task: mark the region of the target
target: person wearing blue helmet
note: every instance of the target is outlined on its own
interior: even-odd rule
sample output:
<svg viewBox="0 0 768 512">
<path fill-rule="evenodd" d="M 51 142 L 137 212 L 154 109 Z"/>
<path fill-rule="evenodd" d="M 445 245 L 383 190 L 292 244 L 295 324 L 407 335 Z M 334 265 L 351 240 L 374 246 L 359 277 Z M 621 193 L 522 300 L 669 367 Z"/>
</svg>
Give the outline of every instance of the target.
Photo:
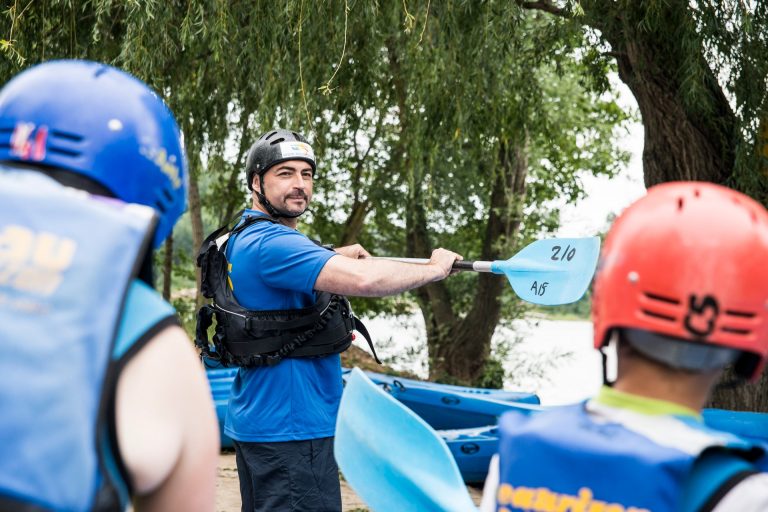
<svg viewBox="0 0 768 512">
<path fill-rule="evenodd" d="M 244 511 L 300 510 L 331 511 L 341 510 L 340 483 L 332 448 L 336 417 L 342 392 L 340 353 L 351 345 L 352 329 L 369 336 L 350 310 L 345 295 L 376 297 L 398 293 L 448 277 L 459 255 L 444 249 L 435 249 L 428 264 L 412 264 L 373 258 L 358 244 L 332 250 L 318 245 L 297 230 L 298 219 L 306 210 L 312 198 L 316 165 L 313 148 L 299 133 L 278 128 L 264 133 L 249 151 L 245 171 L 252 204 L 225 243 L 220 232 L 214 232 L 203 247 L 204 295 L 206 291 L 206 275 L 213 267 L 221 269 L 211 281 L 213 305 L 203 309 L 218 320 L 213 353 L 226 363 L 241 366 L 234 381 L 224 431 L 234 442 Z M 199 344 L 205 353 L 209 345 L 205 339 Z"/>
<path fill-rule="evenodd" d="M 186 206 L 186 161 L 178 127 L 170 110 L 143 82 L 115 68 L 89 61 L 55 61 L 38 65 L 17 75 L 0 90 L 0 341 L 3 352 L 0 367 L 0 510 L 125 510 L 132 501 L 137 510 L 213 510 L 219 433 L 205 375 L 172 307 L 152 289 L 151 253 L 169 234 Z"/>
</svg>

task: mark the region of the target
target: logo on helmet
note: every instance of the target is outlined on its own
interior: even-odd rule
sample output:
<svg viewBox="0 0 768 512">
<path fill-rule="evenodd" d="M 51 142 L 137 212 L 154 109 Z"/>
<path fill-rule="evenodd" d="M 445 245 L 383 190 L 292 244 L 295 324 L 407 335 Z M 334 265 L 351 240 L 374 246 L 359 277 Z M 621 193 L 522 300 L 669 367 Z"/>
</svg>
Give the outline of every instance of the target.
<svg viewBox="0 0 768 512">
<path fill-rule="evenodd" d="M 689 296 L 688 312 L 684 320 L 684 328 L 695 337 L 704 337 L 708 336 L 714 331 L 717 318 L 719 314 L 719 306 L 715 297 L 708 295 L 701 297 L 693 295 Z"/>
<path fill-rule="evenodd" d="M 167 176 L 175 189 L 179 189 L 182 184 L 181 176 L 179 168 L 176 162 L 177 160 L 175 155 L 169 156 L 165 148 L 153 148 L 142 146 L 140 149 L 140 153 L 155 164 L 163 174 Z"/>
<path fill-rule="evenodd" d="M 40 126 L 36 131 L 36 124 L 27 122 L 19 122 L 16 126 L 10 140 L 11 153 L 16 156 L 24 160 L 42 161 L 46 153 L 46 146 L 48 131 L 47 126 Z"/>
<path fill-rule="evenodd" d="M 285 142 L 280 143 L 281 156 L 284 158 L 296 157 L 301 158 L 307 158 L 314 161 L 314 154 L 311 146 L 306 143 L 295 141 Z"/>
</svg>

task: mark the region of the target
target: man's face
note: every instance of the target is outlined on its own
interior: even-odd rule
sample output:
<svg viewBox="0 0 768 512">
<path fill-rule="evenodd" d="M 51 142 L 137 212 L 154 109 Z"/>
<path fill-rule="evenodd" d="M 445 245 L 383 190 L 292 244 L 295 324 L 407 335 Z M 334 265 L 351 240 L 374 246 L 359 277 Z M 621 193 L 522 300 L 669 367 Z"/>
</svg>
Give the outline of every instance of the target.
<svg viewBox="0 0 768 512">
<path fill-rule="evenodd" d="M 267 170 L 263 175 L 264 193 L 268 201 L 275 207 L 288 213 L 295 214 L 304 212 L 308 206 L 312 196 L 313 186 L 313 171 L 310 164 L 302 160 L 290 160 L 278 164 Z M 258 190 L 260 186 L 258 176 L 254 176 L 253 188 Z"/>
</svg>

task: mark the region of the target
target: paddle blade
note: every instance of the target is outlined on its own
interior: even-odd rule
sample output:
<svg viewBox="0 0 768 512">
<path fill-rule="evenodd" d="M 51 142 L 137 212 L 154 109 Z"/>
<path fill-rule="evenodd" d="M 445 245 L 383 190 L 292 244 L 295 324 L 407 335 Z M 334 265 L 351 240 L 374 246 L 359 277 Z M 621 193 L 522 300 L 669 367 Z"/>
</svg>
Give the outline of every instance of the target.
<svg viewBox="0 0 768 512">
<path fill-rule="evenodd" d="M 595 271 L 600 249 L 600 240 L 597 236 L 589 238 L 554 238 L 535 241 L 508 260 L 492 262 L 491 270 L 495 273 L 506 275 L 516 294 L 522 299 L 535 304 L 546 305 L 566 304 L 579 300 L 587 290 Z"/>
<path fill-rule="evenodd" d="M 425 422 L 377 386 L 355 367 L 348 378 L 342 398 L 336 426 L 335 457 L 346 480 L 373 511 L 472 511 L 476 509 L 470 498 L 455 462 L 447 446 Z"/>
</svg>

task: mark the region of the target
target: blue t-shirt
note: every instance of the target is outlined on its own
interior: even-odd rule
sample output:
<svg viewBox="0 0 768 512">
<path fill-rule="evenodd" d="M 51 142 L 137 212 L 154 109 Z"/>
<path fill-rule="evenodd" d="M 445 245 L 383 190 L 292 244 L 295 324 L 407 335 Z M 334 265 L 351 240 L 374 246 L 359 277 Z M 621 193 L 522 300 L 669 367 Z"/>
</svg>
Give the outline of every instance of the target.
<svg viewBox="0 0 768 512">
<path fill-rule="evenodd" d="M 225 433 L 235 440 L 249 442 L 273 442 L 315 439 L 334 435 L 336 417 L 342 392 L 341 364 L 339 354 L 316 358 L 289 358 L 272 367 L 241 368 L 233 383 L 225 425 Z M 227 249 L 227 258 L 231 265 L 230 276 L 235 297 L 243 307 L 253 310 L 281 310 L 307 307 L 315 302 L 314 284 L 324 264 L 337 253 L 318 246 L 296 230 L 269 222 L 258 222 L 230 239 Z M 264 215 L 256 210 L 246 210 L 244 216 Z"/>
</svg>

